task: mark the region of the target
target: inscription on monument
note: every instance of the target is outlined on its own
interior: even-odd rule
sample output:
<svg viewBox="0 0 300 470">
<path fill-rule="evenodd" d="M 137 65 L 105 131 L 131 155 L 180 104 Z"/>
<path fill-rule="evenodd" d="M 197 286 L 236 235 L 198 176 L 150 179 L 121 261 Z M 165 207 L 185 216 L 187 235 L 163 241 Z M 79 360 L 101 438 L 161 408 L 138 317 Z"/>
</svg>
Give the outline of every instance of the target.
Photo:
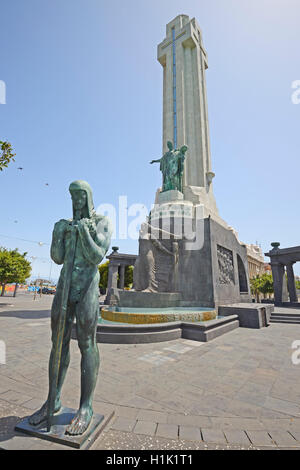
<svg viewBox="0 0 300 470">
<path fill-rule="evenodd" d="M 234 275 L 234 270 L 233 255 L 232 251 L 229 250 L 219 245 L 217 245 L 217 251 L 219 271 L 219 280 L 220 284 L 230 285 L 231 284 L 235 284 Z"/>
</svg>

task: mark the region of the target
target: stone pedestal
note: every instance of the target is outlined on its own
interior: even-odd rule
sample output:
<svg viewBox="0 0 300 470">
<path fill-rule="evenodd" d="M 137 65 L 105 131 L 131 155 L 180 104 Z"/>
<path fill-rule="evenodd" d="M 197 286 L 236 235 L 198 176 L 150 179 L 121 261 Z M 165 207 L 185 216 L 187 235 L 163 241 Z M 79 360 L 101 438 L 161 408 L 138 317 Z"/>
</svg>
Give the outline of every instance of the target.
<svg viewBox="0 0 300 470">
<path fill-rule="evenodd" d="M 191 218 L 191 227 L 194 236 L 190 238 L 191 233 L 182 232 L 181 237 L 174 237 L 174 234 L 167 238 L 167 231 L 163 229 L 163 220 L 159 219 L 155 222 L 158 228 L 154 234 L 157 239 L 152 240 L 153 232 L 148 233 L 148 238 L 140 239 L 140 254 L 136 263 L 137 275 L 139 279 L 143 279 L 143 285 L 139 282 L 138 292 L 125 292 L 119 291 L 115 296 L 117 305 L 124 307 L 136 307 L 177 306 L 186 307 L 193 306 L 213 308 L 220 305 L 244 302 L 251 302 L 247 255 L 246 247 L 239 242 L 232 230 L 226 228 L 210 218 L 203 219 Z M 171 230 L 184 224 L 183 218 L 178 221 L 174 217 L 170 224 Z M 147 285 L 151 285 L 152 292 L 143 292 Z M 176 260 L 172 254 L 176 248 Z M 176 281 L 176 295 L 174 286 Z"/>
<path fill-rule="evenodd" d="M 158 193 L 158 197 L 157 200 L 158 204 L 163 204 L 168 202 L 172 202 L 181 201 L 184 199 L 184 194 L 177 190 L 169 190 L 171 191 L 167 191 Z"/>
<path fill-rule="evenodd" d="M 248 264 L 246 247 L 240 243 L 233 232 L 219 224 L 211 218 L 195 221 L 196 227 L 195 226 L 196 235 L 194 240 L 180 243 L 179 276 L 179 280 L 178 284 L 182 302 L 190 303 L 191 302 L 200 306 L 215 307 L 228 304 L 244 302 L 251 302 L 250 285 L 248 271 Z"/>
<path fill-rule="evenodd" d="M 173 307 L 180 306 L 180 294 L 171 292 L 169 293 L 144 292 L 130 291 L 124 291 L 116 289 L 111 289 L 110 295 L 114 300 L 114 305 L 119 305 L 126 308 L 160 308 Z"/>
</svg>

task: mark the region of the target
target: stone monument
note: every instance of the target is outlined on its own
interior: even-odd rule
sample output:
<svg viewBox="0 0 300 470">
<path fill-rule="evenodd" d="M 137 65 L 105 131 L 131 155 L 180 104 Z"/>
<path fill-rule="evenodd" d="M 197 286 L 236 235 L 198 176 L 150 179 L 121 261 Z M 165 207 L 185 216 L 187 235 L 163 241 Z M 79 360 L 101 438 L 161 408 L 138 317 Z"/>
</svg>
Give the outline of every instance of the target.
<svg viewBox="0 0 300 470">
<path fill-rule="evenodd" d="M 208 67 L 207 54 L 203 45 L 202 33 L 198 24 L 195 19 L 190 20 L 187 15 L 179 15 L 166 26 L 166 37 L 158 47 L 158 60 L 163 68 L 163 150 L 164 152 L 168 141 L 173 142 L 175 148 L 186 145 L 189 149 L 183 176 L 183 187 L 184 199 L 195 204 L 203 204 L 205 208 L 205 215 L 213 214 L 218 218 L 218 211 L 213 194 L 212 181 L 215 175 L 212 170 L 209 134 L 207 97 L 205 72 Z"/>
<path fill-rule="evenodd" d="M 150 163 L 159 163 L 162 174 L 162 187 L 157 190 L 154 206 L 149 215 L 148 219 L 142 226 L 139 239 L 139 255 L 136 261 L 134 271 L 134 292 L 117 292 L 114 288 L 114 300 L 124 307 L 152 307 L 159 303 L 160 307 L 167 307 L 176 305 L 180 307 L 216 307 L 220 305 L 251 301 L 246 247 L 238 239 L 235 231 L 220 217 L 215 201 L 212 182 L 215 176 L 211 163 L 205 71 L 208 67 L 207 55 L 203 45 L 202 33 L 195 19 L 190 20 L 187 15 L 179 15 L 166 26 L 166 37 L 158 47 L 158 59 L 163 67 L 163 157 Z"/>
<path fill-rule="evenodd" d="M 109 248 L 112 231 L 110 222 L 107 218 L 96 213 L 94 209 L 91 186 L 85 181 L 74 181 L 69 187 L 73 208 L 73 218 L 68 220 L 64 219 L 56 223 L 54 227 L 51 248 L 51 257 L 56 264 L 63 265 L 52 306 L 51 314 L 52 346 L 49 363 L 49 388 L 48 397 L 41 409 L 36 412 L 24 423 L 20 423 L 16 429 L 31 434 L 51 440 L 51 434 L 56 436 L 53 440 L 58 440 L 57 434 L 63 434 L 75 438 L 95 429 L 104 416 L 93 416 L 92 400 L 98 374 L 99 364 L 99 354 L 96 342 L 96 330 L 99 313 L 99 275 L 98 266 Z M 62 407 L 60 397 L 62 388 L 70 361 L 69 347 L 74 319 L 76 319 L 76 328 L 78 343 L 81 353 L 81 393 L 79 410 L 75 413 Z M 59 418 L 63 415 L 70 417 L 71 421 L 62 423 Z M 60 442 L 67 438 L 60 435 Z M 94 420 L 91 430 L 90 423 Z"/>
</svg>

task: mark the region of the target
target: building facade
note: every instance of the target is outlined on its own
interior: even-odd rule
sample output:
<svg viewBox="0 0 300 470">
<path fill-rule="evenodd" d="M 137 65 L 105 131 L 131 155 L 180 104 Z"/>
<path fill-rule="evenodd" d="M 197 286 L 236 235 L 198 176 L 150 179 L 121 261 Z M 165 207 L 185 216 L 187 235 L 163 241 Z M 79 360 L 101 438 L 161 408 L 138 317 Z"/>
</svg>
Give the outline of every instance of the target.
<svg viewBox="0 0 300 470">
<path fill-rule="evenodd" d="M 252 244 L 250 245 L 246 245 L 249 271 L 249 278 L 252 279 L 265 273 L 265 263 L 263 253 L 260 247 L 256 245 Z"/>
</svg>

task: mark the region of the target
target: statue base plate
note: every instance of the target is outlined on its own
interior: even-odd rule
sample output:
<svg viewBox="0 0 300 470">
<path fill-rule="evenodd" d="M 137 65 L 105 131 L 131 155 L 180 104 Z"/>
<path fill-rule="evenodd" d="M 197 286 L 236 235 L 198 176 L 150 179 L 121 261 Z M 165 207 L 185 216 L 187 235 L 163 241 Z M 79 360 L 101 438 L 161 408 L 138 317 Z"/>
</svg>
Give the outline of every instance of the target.
<svg viewBox="0 0 300 470">
<path fill-rule="evenodd" d="M 183 193 L 177 190 L 168 190 L 170 191 L 160 192 L 158 195 L 158 199 L 157 203 L 160 204 L 171 202 L 183 201 L 184 197 Z"/>
<path fill-rule="evenodd" d="M 28 421 L 29 417 L 26 418 L 18 424 L 15 428 L 16 431 L 42 439 L 78 449 L 84 447 L 86 449 L 91 446 L 94 441 L 98 437 L 112 417 L 114 412 L 108 416 L 104 416 L 99 414 L 94 414 L 87 430 L 83 435 L 77 436 L 70 436 L 65 434 L 66 429 L 77 412 L 78 411 L 70 408 L 62 407 L 59 413 L 55 414 L 53 418 L 53 424 L 50 432 L 47 433 L 46 422 L 42 422 L 40 425 L 34 426 L 30 425 Z"/>
</svg>

